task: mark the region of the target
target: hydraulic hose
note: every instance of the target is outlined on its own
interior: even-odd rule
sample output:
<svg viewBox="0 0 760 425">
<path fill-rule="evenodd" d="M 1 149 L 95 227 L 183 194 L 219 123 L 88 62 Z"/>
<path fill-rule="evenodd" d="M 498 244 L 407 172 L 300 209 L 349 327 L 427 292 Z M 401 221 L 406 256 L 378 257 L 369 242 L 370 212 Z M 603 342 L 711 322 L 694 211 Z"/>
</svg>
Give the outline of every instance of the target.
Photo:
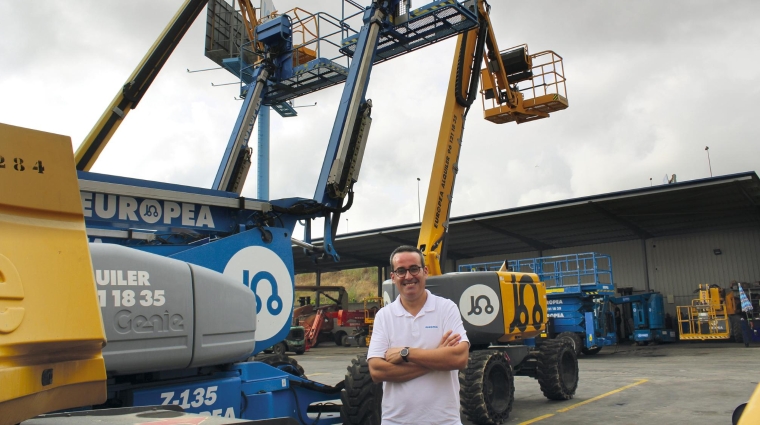
<svg viewBox="0 0 760 425">
<path fill-rule="evenodd" d="M 462 97 L 462 85 L 467 39 L 469 33 L 464 33 L 459 53 L 457 67 L 457 74 L 455 82 L 455 94 L 457 103 L 461 106 L 469 109 L 477 96 L 478 87 L 480 75 L 479 68 L 479 64 L 482 63 L 485 47 L 487 32 L 487 25 L 485 20 L 481 18 L 481 24 L 479 28 L 477 43 L 473 59 L 469 85 L 467 92 L 467 98 Z"/>
</svg>

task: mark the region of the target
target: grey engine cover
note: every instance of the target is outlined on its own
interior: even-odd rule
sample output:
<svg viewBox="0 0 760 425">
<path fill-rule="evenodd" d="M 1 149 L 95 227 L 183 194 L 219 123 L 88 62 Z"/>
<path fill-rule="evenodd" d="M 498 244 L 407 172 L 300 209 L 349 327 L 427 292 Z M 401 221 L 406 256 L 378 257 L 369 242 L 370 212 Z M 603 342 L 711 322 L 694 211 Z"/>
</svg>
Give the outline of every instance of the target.
<svg viewBox="0 0 760 425">
<path fill-rule="evenodd" d="M 113 244 L 91 243 L 90 248 L 107 344 L 103 351 L 107 371 L 111 374 L 123 374 L 215 365 L 244 360 L 254 351 L 256 315 L 255 297 L 252 291 L 241 283 L 212 270 L 181 261 Z"/>
</svg>

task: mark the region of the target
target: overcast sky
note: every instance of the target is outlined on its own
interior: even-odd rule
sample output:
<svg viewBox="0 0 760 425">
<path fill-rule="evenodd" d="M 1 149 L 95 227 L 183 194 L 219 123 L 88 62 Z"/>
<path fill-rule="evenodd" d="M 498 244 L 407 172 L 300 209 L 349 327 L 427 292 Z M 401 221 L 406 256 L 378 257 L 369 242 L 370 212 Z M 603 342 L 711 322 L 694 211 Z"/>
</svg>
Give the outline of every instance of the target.
<svg viewBox="0 0 760 425">
<path fill-rule="evenodd" d="M 536 123 L 496 125 L 484 120 L 479 99 L 468 116 L 458 173 L 452 217 L 642 187 L 662 184 L 664 175 L 676 174 L 679 181 L 709 177 L 707 145 L 714 175 L 757 170 L 760 153 L 758 122 L 760 107 L 760 1 L 574 1 L 514 2 L 492 0 L 491 20 L 501 49 L 527 42 L 532 53 L 551 49 L 563 57 L 570 107 Z M 180 0 L 87 1 L 83 0 L 28 2 L 3 0 L 0 9 L 0 122 L 71 136 L 76 149 L 181 4 Z M 175 51 L 139 105 L 127 117 L 91 171 L 210 188 L 241 104 L 236 86 L 211 86 L 236 81 L 227 71 L 187 72 L 216 66 L 203 55 L 205 10 Z M 374 67 L 367 95 L 373 102 L 373 122 L 352 209 L 344 215 L 338 233 L 418 222 L 417 177 L 424 203 L 455 41 L 451 39 Z M 297 118 L 282 118 L 272 112 L 270 198 L 312 198 L 343 85 L 297 99 L 295 105 L 318 105 L 299 109 Z M 327 11 L 340 16 L 341 0 L 301 1 L 273 0 L 280 12 L 297 5 L 312 12 Z M 242 193 L 256 197 L 255 166 Z M 427 2 L 414 0 L 415 9 Z"/>
</svg>

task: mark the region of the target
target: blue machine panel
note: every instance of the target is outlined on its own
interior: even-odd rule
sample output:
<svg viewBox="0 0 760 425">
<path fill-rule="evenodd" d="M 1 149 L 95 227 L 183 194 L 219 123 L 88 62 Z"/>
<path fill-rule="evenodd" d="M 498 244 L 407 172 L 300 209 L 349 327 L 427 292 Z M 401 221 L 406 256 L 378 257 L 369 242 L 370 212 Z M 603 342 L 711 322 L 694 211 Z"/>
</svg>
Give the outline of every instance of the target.
<svg viewBox="0 0 760 425">
<path fill-rule="evenodd" d="M 109 226 L 119 228 L 126 228 L 151 229 L 161 231 L 167 231 L 171 228 L 181 227 L 191 229 L 206 231 L 230 232 L 235 228 L 230 216 L 229 209 L 187 202 L 182 202 L 82 191 L 81 196 L 87 227 Z"/>
<path fill-rule="evenodd" d="M 212 416 L 218 416 L 232 418 L 240 418 L 240 403 L 241 381 L 239 377 L 230 377 L 221 379 L 197 382 L 189 382 L 179 385 L 174 385 L 133 391 L 134 406 L 167 405 L 178 405 L 188 412 Z"/>
</svg>

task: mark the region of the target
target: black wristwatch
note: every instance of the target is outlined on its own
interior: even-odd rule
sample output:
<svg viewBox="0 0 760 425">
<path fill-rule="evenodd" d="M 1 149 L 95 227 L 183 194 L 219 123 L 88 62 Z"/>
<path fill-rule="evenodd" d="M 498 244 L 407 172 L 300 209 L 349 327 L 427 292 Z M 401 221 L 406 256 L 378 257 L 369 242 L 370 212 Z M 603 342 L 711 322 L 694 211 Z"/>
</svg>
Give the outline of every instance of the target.
<svg viewBox="0 0 760 425">
<path fill-rule="evenodd" d="M 409 352 L 409 347 L 405 347 L 400 351 L 400 355 L 404 362 L 409 362 L 408 358 Z"/>
</svg>

